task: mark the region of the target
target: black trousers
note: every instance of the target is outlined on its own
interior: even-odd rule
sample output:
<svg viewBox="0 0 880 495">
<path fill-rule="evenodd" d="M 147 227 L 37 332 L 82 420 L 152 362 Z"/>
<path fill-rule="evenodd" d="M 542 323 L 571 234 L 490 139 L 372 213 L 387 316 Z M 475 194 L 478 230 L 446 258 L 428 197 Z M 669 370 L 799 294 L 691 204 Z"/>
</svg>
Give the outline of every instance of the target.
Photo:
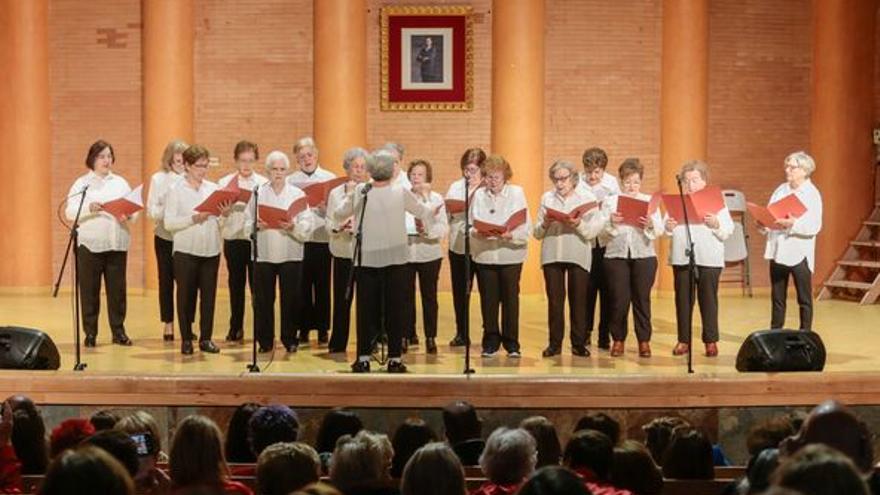
<svg viewBox="0 0 880 495">
<path fill-rule="evenodd" d="M 438 309 L 437 294 L 437 289 L 442 259 L 438 259 L 427 262 L 417 263 L 407 263 L 406 268 L 406 284 L 403 295 L 404 300 L 403 319 L 403 337 L 410 338 L 416 336 L 416 307 L 415 286 L 417 277 L 421 299 L 424 333 L 426 338 L 436 338 L 437 334 Z"/>
<path fill-rule="evenodd" d="M 328 346 L 329 352 L 345 352 L 349 338 L 351 306 L 354 298 L 354 293 L 350 299 L 346 299 L 346 294 L 349 276 L 353 260 L 346 258 L 340 258 L 333 256 L 333 287 L 332 332 Z"/>
<path fill-rule="evenodd" d="M 297 327 L 297 322 L 301 314 L 301 305 L 302 299 L 300 295 L 302 266 L 301 262 L 268 263 L 258 261 L 256 265 L 254 291 L 256 327 L 256 338 L 261 348 L 270 349 L 274 346 L 275 328 L 275 315 L 276 283 L 280 293 L 280 305 L 281 323 L 280 334 L 282 344 L 286 347 L 292 346 L 298 343 L 296 331 Z"/>
<path fill-rule="evenodd" d="M 368 267 L 359 267 L 356 273 L 357 309 L 357 349 L 358 357 L 371 355 L 373 344 L 381 332 L 384 320 L 388 346 L 388 358 L 400 358 L 402 348 L 402 306 L 398 301 L 406 287 L 406 265 L 394 265 L 380 268 Z"/>
<path fill-rule="evenodd" d="M 793 266 L 787 266 L 771 261 L 770 266 L 771 292 L 772 307 L 771 328 L 776 329 L 785 327 L 786 300 L 789 276 L 793 277 L 799 309 L 800 330 L 812 330 L 813 311 L 812 288 L 811 284 L 812 274 L 806 259 Z"/>
<path fill-rule="evenodd" d="M 542 265 L 548 304 L 549 347 L 560 350 L 564 336 L 565 322 L 565 306 L 566 294 L 568 295 L 570 327 L 570 338 L 572 347 L 584 347 L 586 342 L 586 308 L 580 302 L 584 300 L 589 284 L 589 272 L 578 265 L 571 263 L 551 263 Z"/>
<path fill-rule="evenodd" d="M 496 352 L 502 345 L 507 352 L 519 352 L 520 348 L 518 337 L 520 281 L 522 266 L 521 264 L 497 265 L 480 264 L 477 271 L 481 301 L 481 309 L 484 331 L 482 341 L 483 351 Z M 499 307 L 501 311 L 501 323 L 499 329 Z"/>
<path fill-rule="evenodd" d="M 610 316 L 610 332 L 614 341 L 624 341 L 627 336 L 627 317 L 631 304 L 634 318 L 634 329 L 638 342 L 650 342 L 652 333 L 650 292 L 655 280 L 658 262 L 656 257 L 647 258 L 605 258 L 604 263 L 605 275 L 607 279 L 607 292 L 611 307 Z"/>
<path fill-rule="evenodd" d="M 301 331 L 306 332 L 312 329 L 323 331 L 329 330 L 331 305 L 330 300 L 331 256 L 328 243 L 307 242 L 304 246 L 303 271 L 302 276 L 303 316 L 300 327 Z"/>
<path fill-rule="evenodd" d="M 230 313 L 229 328 L 230 332 L 242 332 L 243 326 L 245 303 L 245 287 L 246 283 L 250 285 L 252 292 L 254 283 L 251 262 L 251 240 L 224 240 L 224 254 L 228 275 L 228 283 L 230 299 Z"/>
<path fill-rule="evenodd" d="M 465 264 L 466 256 L 449 251 L 448 254 L 450 264 L 451 284 L 455 317 L 456 331 L 456 337 L 463 341 L 465 338 L 464 332 L 466 315 L 468 312 L 469 302 L 467 296 L 468 285 L 473 283 L 476 272 L 476 265 L 471 259 L 469 278 L 465 274 Z"/>
<path fill-rule="evenodd" d="M 124 324 L 126 314 L 127 294 L 126 273 L 127 251 L 110 251 L 98 253 L 93 253 L 84 246 L 80 245 L 77 249 L 77 266 L 81 296 L 82 325 L 85 335 L 94 336 L 98 333 L 98 319 L 100 312 L 100 293 L 102 276 L 105 284 L 108 311 L 108 317 L 112 334 L 116 336 L 126 335 Z"/>
<path fill-rule="evenodd" d="M 713 343 L 719 341 L 718 308 L 718 294 L 719 282 L 722 269 L 715 267 L 696 266 L 699 274 L 696 290 L 696 300 L 699 304 L 702 323 L 702 342 L 707 343 Z M 678 341 L 689 344 L 692 324 L 693 301 L 689 266 L 685 265 L 673 265 L 675 300 L 677 323 Z"/>
<path fill-rule="evenodd" d="M 160 312 L 160 318 L 163 323 L 172 323 L 174 320 L 174 288 L 173 265 L 173 242 L 154 236 L 154 250 L 156 255 L 158 271 L 158 285 Z"/>
<path fill-rule="evenodd" d="M 177 305 L 178 321 L 181 337 L 189 340 L 192 336 L 192 323 L 195 317 L 196 301 L 199 305 L 199 335 L 200 341 L 211 341 L 213 333 L 213 325 L 219 262 L 219 256 L 203 257 L 179 252 L 175 252 L 173 256 L 175 280 L 177 284 L 177 294 L 176 301 Z"/>
<path fill-rule="evenodd" d="M 609 343 L 610 301 L 607 292 L 607 282 L 604 270 L 604 259 L 605 247 L 595 246 L 592 250 L 592 259 L 590 273 L 590 282 L 586 294 L 586 341 L 589 345 L 595 321 L 595 311 L 597 299 L 599 303 L 598 344 L 605 344 Z"/>
</svg>

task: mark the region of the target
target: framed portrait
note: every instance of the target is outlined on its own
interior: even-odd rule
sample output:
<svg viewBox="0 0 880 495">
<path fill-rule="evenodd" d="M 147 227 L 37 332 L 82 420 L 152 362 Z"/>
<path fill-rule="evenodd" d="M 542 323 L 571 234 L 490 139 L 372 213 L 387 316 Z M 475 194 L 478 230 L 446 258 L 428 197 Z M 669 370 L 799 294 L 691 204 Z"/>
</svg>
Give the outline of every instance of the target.
<svg viewBox="0 0 880 495">
<path fill-rule="evenodd" d="M 381 109 L 385 111 L 469 111 L 473 109 L 473 58 L 472 39 L 473 29 L 472 6 L 389 6 L 381 8 Z"/>
</svg>

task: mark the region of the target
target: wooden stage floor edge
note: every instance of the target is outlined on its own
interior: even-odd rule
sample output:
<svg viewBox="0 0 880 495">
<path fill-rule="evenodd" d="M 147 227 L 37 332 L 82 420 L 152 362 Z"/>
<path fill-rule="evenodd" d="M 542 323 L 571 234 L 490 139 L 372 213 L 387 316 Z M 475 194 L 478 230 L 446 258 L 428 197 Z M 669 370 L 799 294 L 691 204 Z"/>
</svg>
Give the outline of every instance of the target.
<svg viewBox="0 0 880 495">
<path fill-rule="evenodd" d="M 703 408 L 813 405 L 830 397 L 851 405 L 880 405 L 880 373 L 856 372 L 766 374 L 760 373 L 711 375 L 703 374 L 675 376 L 629 375 L 568 376 L 562 375 L 525 376 L 519 375 L 389 375 L 376 372 L 368 375 L 336 374 L 290 374 L 162 375 L 59 371 L 2 371 L 0 375 L 0 397 L 24 393 L 40 404 L 64 405 L 165 406 L 233 406 L 250 401 L 261 403 L 283 403 L 298 407 L 322 407 L 435 408 L 457 399 L 465 399 L 482 408 L 603 408 Z"/>
</svg>

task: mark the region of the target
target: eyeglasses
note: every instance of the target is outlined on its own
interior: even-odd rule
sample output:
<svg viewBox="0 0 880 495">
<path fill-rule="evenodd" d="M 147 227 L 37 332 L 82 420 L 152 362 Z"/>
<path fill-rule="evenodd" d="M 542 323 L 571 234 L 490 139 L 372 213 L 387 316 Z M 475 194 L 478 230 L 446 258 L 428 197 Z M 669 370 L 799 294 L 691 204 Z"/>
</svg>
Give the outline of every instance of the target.
<svg viewBox="0 0 880 495">
<path fill-rule="evenodd" d="M 561 182 L 570 180 L 571 176 L 571 174 L 568 175 L 552 177 L 552 181 L 555 182 Z"/>
</svg>

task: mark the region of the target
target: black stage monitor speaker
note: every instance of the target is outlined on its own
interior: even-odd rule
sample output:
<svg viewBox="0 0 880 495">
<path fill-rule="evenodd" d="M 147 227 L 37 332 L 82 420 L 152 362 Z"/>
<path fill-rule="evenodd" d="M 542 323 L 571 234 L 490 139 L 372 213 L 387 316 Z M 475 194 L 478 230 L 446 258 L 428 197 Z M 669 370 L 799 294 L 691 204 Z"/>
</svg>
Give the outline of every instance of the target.
<svg viewBox="0 0 880 495">
<path fill-rule="evenodd" d="M 0 369 L 54 370 L 58 369 L 60 365 L 60 358 L 57 348 L 49 336 L 40 330 L 18 327 L 0 327 Z"/>
<path fill-rule="evenodd" d="M 773 372 L 796 371 L 822 371 L 824 367 L 826 358 L 826 352 L 823 342 L 818 334 L 811 331 L 789 330 L 778 329 L 756 331 L 749 335 L 742 345 L 738 353 L 736 361 L 736 369 L 741 372 Z"/>
</svg>

